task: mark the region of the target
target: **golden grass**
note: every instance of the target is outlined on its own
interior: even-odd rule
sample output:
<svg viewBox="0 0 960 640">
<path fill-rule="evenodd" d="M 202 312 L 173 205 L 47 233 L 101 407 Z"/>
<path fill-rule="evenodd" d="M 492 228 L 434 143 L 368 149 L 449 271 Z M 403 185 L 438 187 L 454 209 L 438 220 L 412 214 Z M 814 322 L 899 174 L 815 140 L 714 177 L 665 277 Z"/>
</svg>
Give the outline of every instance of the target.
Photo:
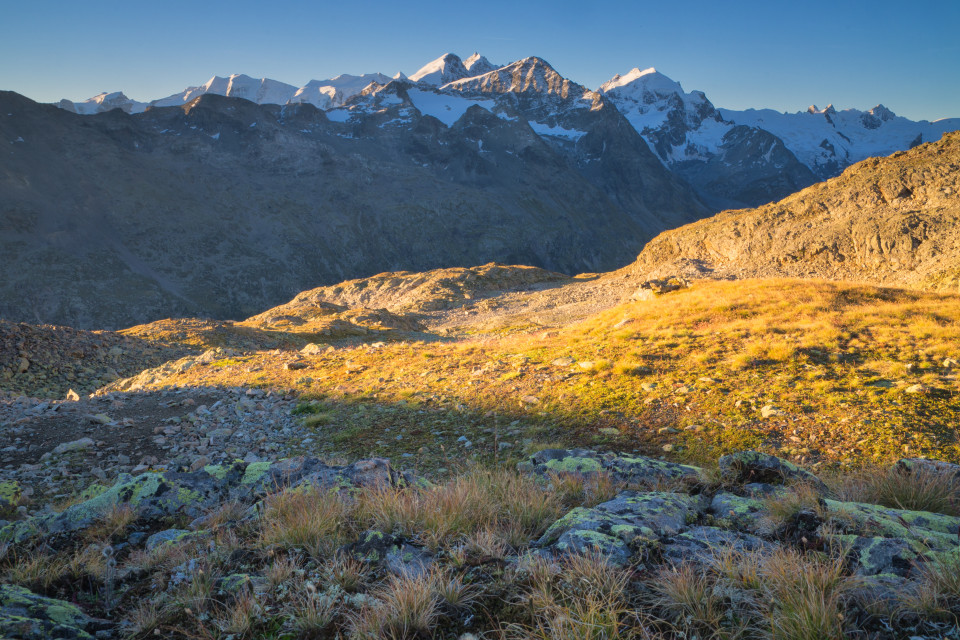
<svg viewBox="0 0 960 640">
<path fill-rule="evenodd" d="M 319 444 L 323 452 L 370 455 L 370 441 L 380 437 L 383 427 L 405 428 L 430 420 L 424 435 L 389 444 L 381 453 L 425 450 L 421 464 L 445 465 L 437 440 L 426 435 L 447 421 L 476 443 L 470 454 L 494 458 L 493 441 L 477 442 L 494 420 L 485 417 L 493 411 L 505 421 L 520 421 L 527 437 L 535 441 L 560 440 L 568 446 L 627 445 L 653 454 L 668 442 L 679 457 L 696 461 L 708 460 L 746 444 L 808 464 L 884 462 L 905 454 L 960 460 L 957 424 L 960 419 L 960 384 L 938 363 L 960 352 L 960 296 L 809 280 L 746 280 L 731 282 L 696 282 L 692 287 L 647 301 L 626 303 L 547 335 L 538 332 L 474 337 L 443 343 L 392 342 L 380 349 L 340 349 L 308 357 L 312 375 L 328 392 L 322 421 L 353 425 L 351 435 Z M 264 351 L 246 357 L 258 373 L 247 373 L 247 367 L 198 367 L 159 383 L 227 385 L 250 383 L 285 391 L 297 389 L 298 372 L 283 370 L 286 355 Z M 708 427 L 708 431 L 667 436 L 658 432 L 661 426 L 687 427 L 695 422 Z M 555 359 L 569 356 L 592 367 L 552 365 Z M 922 381 L 934 392 L 907 395 L 905 388 Z M 774 418 L 762 418 L 759 410 L 769 403 L 781 410 Z M 809 432 L 814 437 L 795 443 L 793 430 Z M 599 428 L 616 427 L 618 436 L 601 433 Z M 527 396 L 536 396 L 538 403 L 520 403 Z M 445 452 L 457 446 L 451 438 Z M 626 316 L 630 322 L 615 329 Z"/>
</svg>

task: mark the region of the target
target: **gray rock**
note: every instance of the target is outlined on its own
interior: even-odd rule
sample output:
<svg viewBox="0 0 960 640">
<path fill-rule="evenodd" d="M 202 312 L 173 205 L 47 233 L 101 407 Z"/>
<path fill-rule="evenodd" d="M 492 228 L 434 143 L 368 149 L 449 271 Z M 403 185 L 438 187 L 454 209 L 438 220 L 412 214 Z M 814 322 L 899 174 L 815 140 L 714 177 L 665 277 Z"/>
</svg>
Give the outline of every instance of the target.
<svg viewBox="0 0 960 640">
<path fill-rule="evenodd" d="M 685 563 L 705 564 L 710 562 L 720 550 L 727 550 L 741 552 L 772 551 L 775 545 L 750 534 L 726 530 L 715 527 L 702 526 L 693 528 L 676 536 L 663 547 L 663 559 L 677 565 Z"/>
<path fill-rule="evenodd" d="M 609 501 L 592 508 L 575 508 L 551 526 L 535 544 L 540 547 L 554 553 L 580 553 L 590 550 L 598 551 L 609 558 L 610 562 L 624 566 L 639 548 L 660 538 L 672 536 L 681 533 L 699 516 L 702 506 L 700 497 L 668 492 L 644 492 L 626 491 Z"/>
<path fill-rule="evenodd" d="M 52 453 L 56 455 L 60 455 L 71 452 L 86 450 L 95 446 L 95 442 L 90 438 L 85 437 L 77 440 L 61 444 L 53 449 Z"/>
<path fill-rule="evenodd" d="M 146 539 L 145 548 L 147 551 L 151 551 L 165 544 L 173 542 L 192 532 L 179 529 L 168 529 L 152 534 Z"/>
<path fill-rule="evenodd" d="M 0 637 L 24 640 L 46 640 L 53 638 L 68 640 L 93 640 L 93 636 L 85 630 L 94 622 L 75 606 L 67 602 L 37 595 L 22 587 L 8 584 L 0 584 Z"/>
<path fill-rule="evenodd" d="M 783 484 L 788 481 L 800 481 L 809 483 L 822 492 L 826 492 L 827 488 L 823 482 L 813 474 L 790 462 L 774 456 L 753 451 L 742 451 L 720 457 L 718 467 L 725 478 L 731 481 L 745 483 L 761 482 L 775 484 Z"/>
<path fill-rule="evenodd" d="M 645 457 L 637 457 L 598 452 L 582 449 L 546 449 L 532 455 L 517 466 L 521 470 L 543 476 L 559 473 L 572 473 L 586 475 L 602 472 L 608 473 L 617 480 L 629 483 L 653 482 L 669 479 L 684 479 L 696 482 L 701 476 L 701 470 L 697 467 L 667 462 Z"/>
</svg>

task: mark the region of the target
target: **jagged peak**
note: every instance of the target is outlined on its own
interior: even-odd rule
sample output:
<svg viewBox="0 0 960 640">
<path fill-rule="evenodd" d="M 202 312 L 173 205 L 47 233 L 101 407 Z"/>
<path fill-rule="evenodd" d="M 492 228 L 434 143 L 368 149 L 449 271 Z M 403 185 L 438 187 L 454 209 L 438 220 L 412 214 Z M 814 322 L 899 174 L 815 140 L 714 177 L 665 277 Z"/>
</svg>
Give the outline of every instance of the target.
<svg viewBox="0 0 960 640">
<path fill-rule="evenodd" d="M 633 92 L 654 94 L 660 96 L 668 96 L 672 94 L 694 98 L 701 97 L 705 98 L 701 92 L 685 93 L 680 83 L 659 72 L 653 67 L 642 69 L 635 67 L 625 74 L 616 74 L 612 79 L 600 86 L 599 91 L 604 94 L 614 92 L 628 95 Z"/>
<path fill-rule="evenodd" d="M 879 104 L 869 110 L 870 114 L 878 118 L 882 121 L 888 121 L 896 118 L 896 114 L 893 111 L 881 104 Z"/>
<path fill-rule="evenodd" d="M 468 72 L 462 60 L 456 55 L 452 53 L 447 53 L 428 63 L 408 78 L 415 82 L 422 82 L 426 84 L 441 85 L 467 76 Z"/>
<path fill-rule="evenodd" d="M 827 107 L 821 110 L 814 103 L 807 108 L 806 112 L 813 115 L 829 115 L 836 114 L 837 112 L 833 104 L 831 102 Z"/>
<path fill-rule="evenodd" d="M 498 69 L 499 65 L 492 64 L 488 59 L 477 52 L 475 52 L 464 61 L 463 60 L 464 67 L 473 75 L 481 75 L 489 72 Z"/>
<path fill-rule="evenodd" d="M 556 94 L 566 97 L 572 94 L 582 95 L 586 89 L 563 77 L 545 60 L 536 56 L 531 56 L 495 69 L 485 74 L 463 78 L 444 85 L 440 88 L 464 91 L 475 91 L 495 93 L 541 93 Z"/>
</svg>

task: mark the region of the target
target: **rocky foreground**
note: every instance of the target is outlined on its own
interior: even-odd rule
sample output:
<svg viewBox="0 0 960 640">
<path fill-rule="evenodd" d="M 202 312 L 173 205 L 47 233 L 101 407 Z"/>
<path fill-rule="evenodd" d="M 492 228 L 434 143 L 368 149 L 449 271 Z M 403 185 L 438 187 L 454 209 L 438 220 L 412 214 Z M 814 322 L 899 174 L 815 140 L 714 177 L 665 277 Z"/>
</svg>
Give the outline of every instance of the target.
<svg viewBox="0 0 960 640">
<path fill-rule="evenodd" d="M 3 583 L 0 587 L 0 635 L 13 638 L 209 637 L 214 638 L 628 637 L 925 638 L 957 637 L 956 616 L 960 611 L 960 506 L 956 502 L 960 465 L 909 458 L 856 483 L 819 477 L 783 459 L 747 450 L 722 457 L 714 469 L 586 450 L 547 449 L 528 456 L 515 470 L 469 468 L 442 485 L 397 469 L 384 458 L 337 466 L 312 458 L 214 463 L 190 470 L 137 470 L 88 489 L 83 498 L 59 510 L 47 508 L 1 527 Z M 8 514 L 21 497 L 9 482 L 3 493 Z"/>
</svg>

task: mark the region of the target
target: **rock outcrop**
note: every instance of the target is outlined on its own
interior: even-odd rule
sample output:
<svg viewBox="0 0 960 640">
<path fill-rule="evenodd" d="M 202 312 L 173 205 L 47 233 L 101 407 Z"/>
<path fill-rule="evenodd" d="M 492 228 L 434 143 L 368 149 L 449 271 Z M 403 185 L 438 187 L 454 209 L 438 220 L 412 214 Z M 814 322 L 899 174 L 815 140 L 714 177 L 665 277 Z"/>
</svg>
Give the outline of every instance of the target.
<svg viewBox="0 0 960 640">
<path fill-rule="evenodd" d="M 813 186 L 783 200 L 756 209 L 731 211 L 660 235 L 646 246 L 631 269 L 645 277 L 677 273 L 690 277 L 738 278 L 753 277 L 809 277 L 857 281 L 957 292 L 960 286 L 960 133 L 948 133 L 941 140 L 883 158 L 871 158 L 848 168 L 841 176 Z"/>
</svg>

